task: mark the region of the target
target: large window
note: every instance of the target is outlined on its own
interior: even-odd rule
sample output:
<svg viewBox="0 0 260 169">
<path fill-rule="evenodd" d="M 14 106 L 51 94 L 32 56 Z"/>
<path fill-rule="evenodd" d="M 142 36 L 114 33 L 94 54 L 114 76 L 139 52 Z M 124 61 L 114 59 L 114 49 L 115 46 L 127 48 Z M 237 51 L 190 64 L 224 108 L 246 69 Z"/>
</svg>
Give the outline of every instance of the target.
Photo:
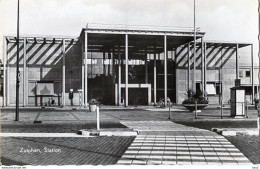
<svg viewBox="0 0 260 169">
<path fill-rule="evenodd" d="M 212 95 L 212 96 L 216 95 L 220 95 L 221 94 L 221 90 L 222 84 L 219 82 L 207 82 L 206 87 L 207 96 L 208 95 Z"/>
</svg>

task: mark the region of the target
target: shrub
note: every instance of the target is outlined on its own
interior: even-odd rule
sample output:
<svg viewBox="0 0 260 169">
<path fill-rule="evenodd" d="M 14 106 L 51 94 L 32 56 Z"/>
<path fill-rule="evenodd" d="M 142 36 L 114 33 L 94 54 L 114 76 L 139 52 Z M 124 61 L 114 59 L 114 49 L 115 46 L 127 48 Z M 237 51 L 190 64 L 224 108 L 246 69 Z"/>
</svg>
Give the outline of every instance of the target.
<svg viewBox="0 0 260 169">
<path fill-rule="evenodd" d="M 89 105 L 99 105 L 101 103 L 96 99 L 92 99 L 89 101 Z"/>
<path fill-rule="evenodd" d="M 203 96 L 203 92 L 199 90 L 196 92 L 191 91 L 193 90 L 188 90 L 186 94 L 186 98 L 187 97 L 182 103 L 183 104 L 195 104 L 195 101 L 197 101 L 197 104 L 208 104 L 208 100 Z"/>
</svg>

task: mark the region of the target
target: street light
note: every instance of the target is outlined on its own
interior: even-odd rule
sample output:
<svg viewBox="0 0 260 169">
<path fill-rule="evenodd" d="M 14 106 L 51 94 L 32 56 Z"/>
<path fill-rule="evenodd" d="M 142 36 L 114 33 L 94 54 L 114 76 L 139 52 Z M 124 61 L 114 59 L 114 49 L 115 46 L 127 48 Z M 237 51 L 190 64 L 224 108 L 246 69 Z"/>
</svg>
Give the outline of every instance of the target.
<svg viewBox="0 0 260 169">
<path fill-rule="evenodd" d="M 20 79 L 19 64 L 19 0 L 18 0 L 17 15 L 17 54 L 16 69 L 16 108 L 15 121 L 19 121 L 19 87 Z"/>
</svg>

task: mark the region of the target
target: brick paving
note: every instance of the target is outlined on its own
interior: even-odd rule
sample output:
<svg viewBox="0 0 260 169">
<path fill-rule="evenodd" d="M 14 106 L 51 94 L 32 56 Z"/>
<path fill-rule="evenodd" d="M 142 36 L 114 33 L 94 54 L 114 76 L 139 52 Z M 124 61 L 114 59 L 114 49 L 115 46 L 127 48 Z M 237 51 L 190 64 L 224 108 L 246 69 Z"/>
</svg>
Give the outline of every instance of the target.
<svg viewBox="0 0 260 169">
<path fill-rule="evenodd" d="M 7 138 L 2 138 L 2 157 L 4 160 L 2 161 L 3 165 L 8 165 L 8 162 L 15 162 L 20 164 L 33 165 L 83 165 L 87 164 L 94 165 L 106 165 L 115 164 L 126 150 L 131 143 L 135 137 L 106 137 L 84 138 L 28 138 L 24 137 L 20 138 L 9 137 Z M 21 148 L 30 150 L 31 148 L 35 150 L 39 149 L 42 152 L 20 152 Z M 57 150 L 56 152 L 43 152 L 46 146 L 49 150 L 53 148 Z"/>
<path fill-rule="evenodd" d="M 228 140 L 238 148 L 250 161 L 255 164 L 260 164 L 260 137 L 258 136 L 253 136 L 240 135 L 236 136 L 230 136 L 226 137 L 227 139 Z"/>
<path fill-rule="evenodd" d="M 35 132 L 42 133 L 75 133 L 80 129 L 95 129 L 96 127 L 96 122 L 77 122 L 73 123 L 65 123 L 49 124 L 35 124 L 31 123 L 27 124 L 20 123 L 12 124 L 1 124 L 2 130 L 2 132 L 9 133 L 37 133 Z M 101 122 L 101 128 L 125 128 L 127 127 L 118 122 L 112 121 Z"/>
<path fill-rule="evenodd" d="M 173 123 L 169 121 L 130 121 L 126 122 L 121 122 L 130 128 L 138 129 L 144 131 L 149 131 L 142 133 L 136 137 L 134 141 L 124 154 L 117 164 L 136 164 L 134 165 L 143 164 L 212 164 L 250 164 L 250 161 L 233 145 L 224 137 L 212 132 L 204 130 Z M 157 128 L 155 126 L 160 129 L 161 132 L 156 134 L 152 131 Z"/>
</svg>

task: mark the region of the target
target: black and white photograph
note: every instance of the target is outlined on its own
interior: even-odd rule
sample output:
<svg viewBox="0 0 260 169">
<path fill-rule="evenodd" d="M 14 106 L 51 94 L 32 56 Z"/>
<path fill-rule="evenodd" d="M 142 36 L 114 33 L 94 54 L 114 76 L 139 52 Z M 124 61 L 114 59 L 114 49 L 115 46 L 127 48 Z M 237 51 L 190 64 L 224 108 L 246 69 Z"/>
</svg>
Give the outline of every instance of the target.
<svg viewBox="0 0 260 169">
<path fill-rule="evenodd" d="M 258 169 L 260 162 L 259 109 L 259 0 L 254 0 L 0 0 L 0 145 L 1 169 L 51 168 L 56 166 L 63 167 L 141 167 L 191 167 L 214 168 L 246 167 L 250 169 Z"/>
</svg>

